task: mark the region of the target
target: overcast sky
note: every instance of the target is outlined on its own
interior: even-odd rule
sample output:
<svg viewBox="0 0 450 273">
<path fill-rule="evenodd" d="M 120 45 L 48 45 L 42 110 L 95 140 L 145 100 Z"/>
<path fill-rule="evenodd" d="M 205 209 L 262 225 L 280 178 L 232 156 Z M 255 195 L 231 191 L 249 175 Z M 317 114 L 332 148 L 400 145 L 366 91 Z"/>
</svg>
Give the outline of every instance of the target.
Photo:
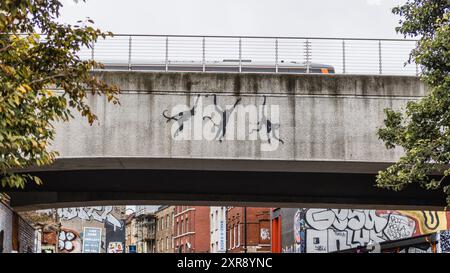
<svg viewBox="0 0 450 273">
<path fill-rule="evenodd" d="M 344 37 L 379 38 L 402 38 L 395 31 L 399 18 L 390 12 L 392 7 L 407 2 L 403 0 L 323 0 L 319 1 L 307 0 L 88 0 L 84 3 L 75 3 L 71 0 L 62 0 L 64 6 L 61 20 L 68 23 L 73 23 L 88 16 L 95 21 L 95 25 L 103 30 L 108 30 L 114 33 L 153 34 L 168 34 L 229 35 L 277 36 Z"/>
</svg>

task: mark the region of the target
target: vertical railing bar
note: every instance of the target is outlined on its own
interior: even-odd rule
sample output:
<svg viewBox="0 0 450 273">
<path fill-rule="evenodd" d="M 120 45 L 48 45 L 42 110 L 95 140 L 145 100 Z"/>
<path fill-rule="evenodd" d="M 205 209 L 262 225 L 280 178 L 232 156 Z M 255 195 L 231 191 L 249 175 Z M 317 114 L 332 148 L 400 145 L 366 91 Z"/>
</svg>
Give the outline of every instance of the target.
<svg viewBox="0 0 450 273">
<path fill-rule="evenodd" d="M 239 38 L 239 73 L 243 72 L 242 71 L 242 38 Z"/>
<path fill-rule="evenodd" d="M 169 67 L 168 60 L 168 49 L 169 37 L 167 36 L 166 35 L 165 51 L 165 70 L 167 73 L 168 69 L 168 65 Z"/>
<path fill-rule="evenodd" d="M 381 44 L 381 40 L 379 40 L 379 47 L 378 45 L 379 51 L 379 73 L 381 76 L 382 72 L 382 57 Z"/>
<path fill-rule="evenodd" d="M 278 73 L 278 69 L 279 71 L 278 66 L 278 38 L 275 38 L 275 73 Z"/>
<path fill-rule="evenodd" d="M 310 74 L 310 56 L 309 41 L 310 40 L 306 39 L 306 73 Z"/>
<path fill-rule="evenodd" d="M 205 56 L 205 37 L 203 37 L 202 42 L 202 71 L 204 72 L 206 71 Z"/>
<path fill-rule="evenodd" d="M 343 74 L 347 73 L 346 72 L 346 62 L 345 47 L 345 40 L 343 40 L 342 43 L 342 53 L 343 69 Z"/>
<path fill-rule="evenodd" d="M 129 45 L 128 60 L 128 70 L 131 70 L 131 62 L 132 46 L 132 37 L 130 34 L 129 39 L 129 43 L 128 47 Z"/>
</svg>

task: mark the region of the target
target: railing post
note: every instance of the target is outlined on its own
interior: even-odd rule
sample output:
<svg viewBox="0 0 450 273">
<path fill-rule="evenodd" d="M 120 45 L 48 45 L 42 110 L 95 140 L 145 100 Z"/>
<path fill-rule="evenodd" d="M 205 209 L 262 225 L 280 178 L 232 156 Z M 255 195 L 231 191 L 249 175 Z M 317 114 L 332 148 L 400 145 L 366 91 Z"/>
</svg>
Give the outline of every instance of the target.
<svg viewBox="0 0 450 273">
<path fill-rule="evenodd" d="M 278 73 L 278 38 L 276 38 L 275 41 L 275 73 Z"/>
<path fill-rule="evenodd" d="M 342 43 L 342 54 L 343 70 L 343 74 L 347 73 L 346 72 L 346 63 L 345 48 L 345 40 L 343 40 Z"/>
<path fill-rule="evenodd" d="M 379 74 L 382 74 L 382 59 L 381 44 L 381 40 L 379 40 L 379 47 L 378 45 L 379 51 Z"/>
<path fill-rule="evenodd" d="M 311 59 L 310 52 L 310 46 L 308 38 L 306 41 L 306 73 L 310 73 L 310 57 Z"/>
<path fill-rule="evenodd" d="M 165 70 L 167 73 L 168 69 L 168 46 L 169 40 L 168 36 L 166 36 L 165 49 Z"/>
<path fill-rule="evenodd" d="M 132 46 L 132 38 L 133 37 L 129 36 L 129 45 L 128 60 L 128 69 L 131 70 L 131 62 Z"/>
<path fill-rule="evenodd" d="M 206 71 L 205 62 L 205 37 L 203 37 L 202 42 L 202 71 L 204 72 Z"/>
<path fill-rule="evenodd" d="M 242 38 L 239 38 L 239 73 L 243 72 L 242 71 Z"/>
</svg>

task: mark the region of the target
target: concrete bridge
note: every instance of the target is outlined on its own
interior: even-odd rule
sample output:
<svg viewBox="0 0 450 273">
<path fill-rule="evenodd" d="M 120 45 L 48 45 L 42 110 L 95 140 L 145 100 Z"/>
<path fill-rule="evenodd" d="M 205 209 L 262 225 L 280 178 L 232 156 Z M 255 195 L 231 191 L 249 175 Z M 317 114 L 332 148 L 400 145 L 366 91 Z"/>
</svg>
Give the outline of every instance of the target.
<svg viewBox="0 0 450 273">
<path fill-rule="evenodd" d="M 401 150 L 387 150 L 375 133 L 385 117 L 383 109 L 390 107 L 398 109 L 425 94 L 426 89 L 416 76 L 316 75 L 211 73 L 128 72 L 101 72 L 99 77 L 119 85 L 122 91 L 120 96 L 121 106 L 110 105 L 101 97 L 89 97 L 89 102 L 100 121 L 92 126 L 79 117 L 69 123 L 57 124 L 57 137 L 52 148 L 60 152 L 60 156 L 54 165 L 29 170 L 39 175 L 46 182 L 40 188 L 30 184 L 24 191 L 11 192 L 13 206 L 19 209 L 105 204 L 130 204 L 175 203 L 254 205 L 279 206 L 439 209 L 445 205 L 445 196 L 439 191 L 428 191 L 412 186 L 401 192 L 392 192 L 374 187 L 375 174 L 399 158 Z"/>
</svg>

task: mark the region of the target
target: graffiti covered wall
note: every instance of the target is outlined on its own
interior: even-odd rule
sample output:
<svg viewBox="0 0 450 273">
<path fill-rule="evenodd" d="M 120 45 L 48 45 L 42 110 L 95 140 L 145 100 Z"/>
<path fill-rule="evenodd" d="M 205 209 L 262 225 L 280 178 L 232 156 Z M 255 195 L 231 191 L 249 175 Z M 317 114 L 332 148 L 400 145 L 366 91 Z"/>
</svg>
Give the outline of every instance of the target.
<svg viewBox="0 0 450 273">
<path fill-rule="evenodd" d="M 380 243 L 385 241 L 402 239 L 424 234 L 428 234 L 438 231 L 450 229 L 450 214 L 445 212 L 419 211 L 375 210 L 329 209 L 282 209 L 282 252 L 324 253 L 341 250 L 367 245 L 368 243 L 375 242 Z"/>
<path fill-rule="evenodd" d="M 101 228 L 101 252 L 106 253 L 109 249 L 109 243 L 114 242 L 123 244 L 125 240 L 125 228 L 123 218 L 125 208 L 122 206 L 97 206 L 95 207 L 61 208 L 56 211 L 61 224 L 61 231 L 58 236 L 58 252 L 69 253 L 78 253 L 82 252 L 83 238 L 83 230 L 85 227 L 94 228 Z"/>
</svg>

